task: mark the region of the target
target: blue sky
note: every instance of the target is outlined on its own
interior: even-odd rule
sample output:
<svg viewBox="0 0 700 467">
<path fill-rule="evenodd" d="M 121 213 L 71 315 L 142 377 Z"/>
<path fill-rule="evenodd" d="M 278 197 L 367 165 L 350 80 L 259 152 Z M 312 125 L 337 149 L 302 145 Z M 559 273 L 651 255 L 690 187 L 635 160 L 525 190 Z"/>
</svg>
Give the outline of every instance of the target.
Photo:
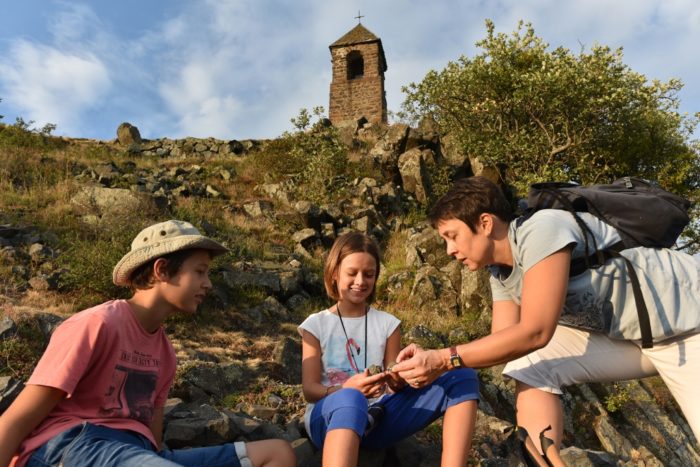
<svg viewBox="0 0 700 467">
<path fill-rule="evenodd" d="M 0 113 L 9 124 L 17 117 L 57 125 L 56 134 L 77 137 L 114 139 L 117 126 L 125 120 L 137 126 L 145 138 L 197 136 L 227 139 L 270 138 L 292 128 L 289 121 L 302 107 L 327 106 L 331 73 L 329 45 L 355 26 L 358 9 L 364 16 L 362 24 L 382 39 L 388 64 L 386 79 L 388 110 L 398 111 L 403 98 L 401 86 L 420 80 L 431 69 L 442 69 L 449 60 L 478 53 L 473 43 L 485 36 L 484 19 L 491 18 L 499 31 L 512 32 L 520 19 L 532 22 L 538 35 L 554 47 L 562 45 L 576 51 L 597 43 L 624 48 L 626 64 L 651 79 L 680 78 L 686 86 L 680 95 L 683 112 L 700 112 L 700 3 L 695 0 L 500 0 L 342 0 L 101 0 L 89 1 L 16 0 L 4 2 L 0 21 Z"/>
</svg>

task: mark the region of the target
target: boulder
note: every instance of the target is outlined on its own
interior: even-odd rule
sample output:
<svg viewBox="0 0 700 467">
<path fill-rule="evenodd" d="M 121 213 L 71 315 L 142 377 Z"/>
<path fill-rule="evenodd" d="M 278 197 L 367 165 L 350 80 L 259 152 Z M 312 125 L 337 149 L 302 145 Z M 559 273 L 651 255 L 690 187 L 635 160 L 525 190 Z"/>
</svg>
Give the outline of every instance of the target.
<svg viewBox="0 0 700 467">
<path fill-rule="evenodd" d="M 301 355 L 301 343 L 297 340 L 285 336 L 275 347 L 273 353 L 273 360 L 278 363 L 283 370 L 283 381 L 290 384 L 301 384 L 301 366 L 302 362 Z"/>
<path fill-rule="evenodd" d="M 240 262 L 234 264 L 230 269 L 222 271 L 222 278 L 227 287 L 234 289 L 259 288 L 270 292 L 279 292 L 281 289 L 279 279 L 274 273 L 261 270 L 251 263 Z"/>
<path fill-rule="evenodd" d="M 17 331 L 17 327 L 15 322 L 8 316 L 3 316 L 0 320 L 0 340 L 6 339 L 15 335 Z"/>
<path fill-rule="evenodd" d="M 249 375 L 245 367 L 239 364 L 215 364 L 202 362 L 183 371 L 173 394 L 188 401 L 202 401 L 207 402 L 211 399 L 219 400 L 231 393 L 245 389 Z"/>
<path fill-rule="evenodd" d="M 373 161 L 376 166 L 378 166 L 384 177 L 389 180 L 398 179 L 399 173 L 397 166 L 399 155 L 405 151 L 406 140 L 409 129 L 408 125 L 399 123 L 391 126 L 381 140 L 379 140 L 369 152 L 369 156 Z"/>
<path fill-rule="evenodd" d="M 318 234 L 315 229 L 311 228 L 306 228 L 296 232 L 292 236 L 293 241 L 299 244 L 307 250 L 312 247 L 318 242 L 319 238 Z"/>
<path fill-rule="evenodd" d="M 141 144 L 142 140 L 138 128 L 126 122 L 120 124 L 117 130 L 117 142 L 124 146 L 130 146 L 134 144 Z"/>
<path fill-rule="evenodd" d="M 458 315 L 460 310 L 458 296 L 451 283 L 447 275 L 433 266 L 427 265 L 417 271 L 411 291 L 410 297 L 414 304 L 422 309 L 428 309 L 439 315 L 445 313 L 454 315 Z"/>
<path fill-rule="evenodd" d="M 275 297 L 269 296 L 260 304 L 247 310 L 246 313 L 255 321 L 259 324 L 265 322 L 277 323 L 289 320 L 289 312 Z"/>
<path fill-rule="evenodd" d="M 0 376 L 0 415 L 4 412 L 24 388 L 24 383 L 9 376 Z"/>
<path fill-rule="evenodd" d="M 227 415 L 206 404 L 182 406 L 173 409 L 168 415 L 168 420 L 165 428 L 163 441 L 171 448 L 176 449 L 195 446 L 209 446 L 234 441 L 238 434 L 235 429 L 235 425 L 231 421 Z"/>
<path fill-rule="evenodd" d="M 261 200 L 257 200 L 252 202 L 243 204 L 243 208 L 247 215 L 251 217 L 266 217 L 274 215 L 273 205 L 269 201 Z"/>
<path fill-rule="evenodd" d="M 94 187 L 88 186 L 82 188 L 71 200 L 77 211 L 86 218 L 90 217 L 100 226 L 107 228 L 127 222 L 132 218 L 134 213 L 140 211 L 156 208 L 152 198 L 135 193 L 127 189 Z"/>
<path fill-rule="evenodd" d="M 398 160 L 398 166 L 403 186 L 404 191 L 414 194 L 418 202 L 425 204 L 431 195 L 430 179 L 428 169 L 435 164 L 435 157 L 433 152 L 428 149 L 422 150 L 418 148 L 414 148 L 402 154 Z"/>
</svg>

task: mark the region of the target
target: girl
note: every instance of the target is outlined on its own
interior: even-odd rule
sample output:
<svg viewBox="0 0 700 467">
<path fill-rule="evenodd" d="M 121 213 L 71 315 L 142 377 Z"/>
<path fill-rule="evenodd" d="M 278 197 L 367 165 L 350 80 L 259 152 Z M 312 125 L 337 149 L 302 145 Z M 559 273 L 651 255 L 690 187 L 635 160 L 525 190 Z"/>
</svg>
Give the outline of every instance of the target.
<svg viewBox="0 0 700 467">
<path fill-rule="evenodd" d="M 432 384 L 418 389 L 410 386 L 394 372 L 384 370 L 376 374 L 369 369 L 375 365 L 386 368 L 395 361 L 400 349 L 400 321 L 393 316 L 369 306 L 375 295 L 375 285 L 380 269 L 379 251 L 373 240 L 364 234 L 354 232 L 340 236 L 333 245 L 326 260 L 324 271 L 324 281 L 328 296 L 337 302 L 332 307 L 309 316 L 298 328 L 302 338 L 302 380 L 304 396 L 308 402 L 305 419 L 307 430 L 314 444 L 323 450 L 323 466 L 357 466 L 358 448 L 384 449 L 420 430 L 444 414 L 442 466 L 464 466 L 467 460 L 476 414 L 478 399 L 478 381 L 474 370 L 463 368 L 445 373 Z"/>
</svg>

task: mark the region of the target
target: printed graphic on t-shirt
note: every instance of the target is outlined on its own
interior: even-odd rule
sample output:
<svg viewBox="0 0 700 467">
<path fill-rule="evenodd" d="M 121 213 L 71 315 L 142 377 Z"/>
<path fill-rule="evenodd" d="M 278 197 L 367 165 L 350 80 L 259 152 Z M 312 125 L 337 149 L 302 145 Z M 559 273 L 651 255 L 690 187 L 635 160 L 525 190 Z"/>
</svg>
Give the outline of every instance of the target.
<svg viewBox="0 0 700 467">
<path fill-rule="evenodd" d="M 113 417 L 117 416 L 135 419 L 149 426 L 152 419 L 156 388 L 158 377 L 159 360 L 137 352 L 130 353 L 123 350 L 119 360 L 145 368 L 137 369 L 120 364 L 115 367 L 110 385 L 105 394 L 105 405 L 100 409 L 100 413 L 106 417 Z"/>
<path fill-rule="evenodd" d="M 331 385 L 339 385 L 343 383 L 353 375 L 364 370 L 364 354 L 365 350 L 352 338 L 346 340 L 344 336 L 338 337 L 334 337 L 330 338 L 324 351 L 324 363 L 326 367 L 325 371 Z"/>
<path fill-rule="evenodd" d="M 591 290 L 584 290 L 582 291 L 569 292 L 568 291 L 560 320 L 562 324 L 598 331 L 609 331 L 611 326 L 611 321 L 613 314 L 613 309 L 611 301 L 596 296 Z"/>
</svg>

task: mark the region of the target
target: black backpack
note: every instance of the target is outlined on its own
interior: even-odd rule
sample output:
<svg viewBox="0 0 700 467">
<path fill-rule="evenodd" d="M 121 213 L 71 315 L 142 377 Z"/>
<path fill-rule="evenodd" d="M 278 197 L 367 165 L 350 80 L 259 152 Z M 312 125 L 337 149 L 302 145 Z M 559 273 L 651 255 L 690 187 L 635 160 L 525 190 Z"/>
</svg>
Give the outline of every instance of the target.
<svg viewBox="0 0 700 467">
<path fill-rule="evenodd" d="M 618 252 L 626 249 L 640 246 L 658 248 L 671 248 L 689 221 L 688 211 L 691 202 L 681 197 L 666 191 L 644 180 L 631 177 L 624 177 L 610 184 L 583 186 L 570 183 L 538 183 L 531 186 L 524 215 L 518 219 L 518 227 L 539 209 L 561 209 L 571 212 L 583 233 L 586 251 L 589 251 L 589 242 L 593 242 L 594 255 L 573 260 L 570 269 L 570 276 L 575 276 L 590 268 L 598 267 L 611 258 L 618 257 L 624 259 L 632 286 L 639 319 L 643 348 L 651 348 L 653 344 L 647 308 L 643 298 L 637 276 L 631 263 Z M 589 212 L 617 229 L 622 240 L 606 249 L 598 249 L 592 233 L 576 212 Z"/>
</svg>

